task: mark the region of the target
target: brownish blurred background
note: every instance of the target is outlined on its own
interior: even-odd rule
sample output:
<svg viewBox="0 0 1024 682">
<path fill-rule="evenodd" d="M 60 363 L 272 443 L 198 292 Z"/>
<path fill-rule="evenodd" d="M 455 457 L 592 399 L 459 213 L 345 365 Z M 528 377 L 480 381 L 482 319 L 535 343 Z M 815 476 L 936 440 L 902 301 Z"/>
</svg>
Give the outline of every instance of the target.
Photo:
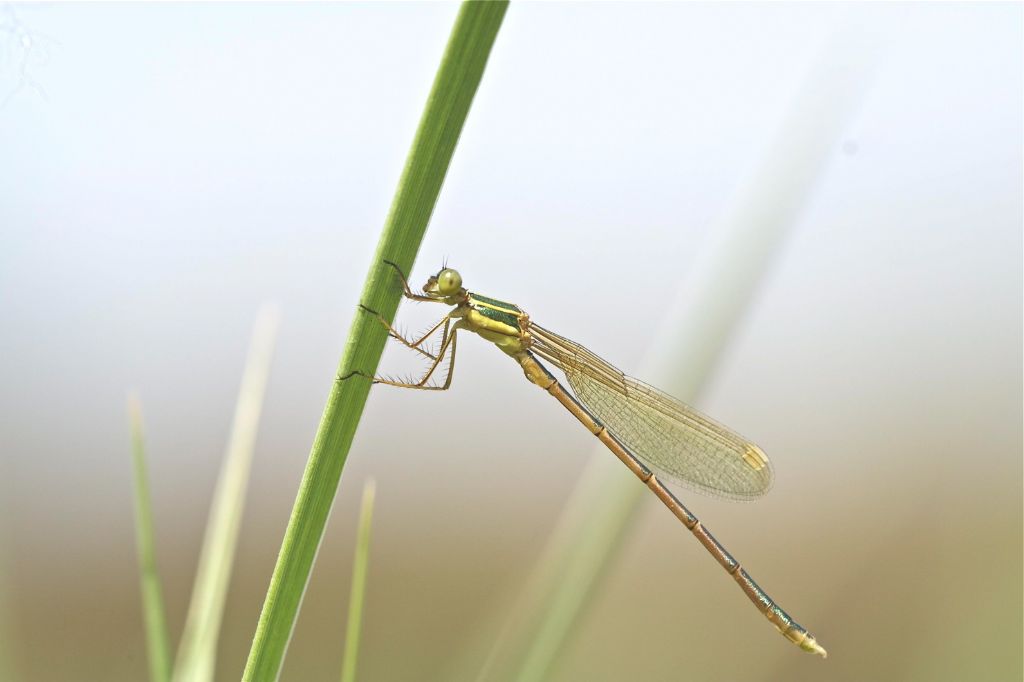
<svg viewBox="0 0 1024 682">
<path fill-rule="evenodd" d="M 513 4 L 501 30 L 414 273 L 418 283 L 447 257 L 475 290 L 518 302 L 543 324 L 582 342 L 632 374 L 644 367 L 666 314 L 727 215 L 765 180 L 756 169 L 800 153 L 800 140 L 779 136 L 804 100 L 833 103 L 813 85 L 864 74 L 837 119 L 842 122 L 789 225 L 789 234 L 724 352 L 699 406 L 759 442 L 776 463 L 777 485 L 763 501 L 740 505 L 688 494 L 684 498 L 772 595 L 829 647 L 827 662 L 800 653 L 771 631 L 721 571 L 653 499 L 647 500 L 551 673 L 554 680 L 1020 680 L 1022 675 L 1022 13 L 1020 4 L 685 4 Z M 208 505 L 227 435 L 251 325 L 261 302 L 275 299 L 284 311 L 221 643 L 218 680 L 240 675 L 300 476 L 383 220 L 457 7 L 453 4 L 235 5 L 0 5 L 0 377 L 0 675 L 15 680 L 140 680 L 146 673 L 134 545 L 126 391 L 138 389 L 146 415 L 160 564 L 172 634 L 180 635 Z M 358 493 L 367 476 L 378 480 L 360 679 L 388 681 L 469 679 L 483 658 L 490 626 L 521 587 L 593 450 L 592 440 L 492 348 L 466 338 L 453 390 L 439 395 L 374 389 L 360 426 L 282 675 L 285 680 L 332 680 L 339 674 Z"/>
</svg>

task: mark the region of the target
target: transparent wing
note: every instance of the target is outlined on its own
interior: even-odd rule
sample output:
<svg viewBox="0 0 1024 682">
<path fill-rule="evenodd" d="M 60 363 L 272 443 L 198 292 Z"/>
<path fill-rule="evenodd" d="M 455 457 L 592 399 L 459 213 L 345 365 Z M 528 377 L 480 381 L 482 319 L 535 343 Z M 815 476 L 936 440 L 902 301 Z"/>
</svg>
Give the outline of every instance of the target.
<svg viewBox="0 0 1024 682">
<path fill-rule="evenodd" d="M 561 369 L 577 397 L 634 455 L 662 477 L 708 494 L 739 500 L 757 498 L 769 490 L 773 481 L 773 472 L 769 460 L 755 444 L 652 386 L 626 375 L 581 345 L 531 323 L 530 330 L 534 338 L 532 351 Z"/>
</svg>

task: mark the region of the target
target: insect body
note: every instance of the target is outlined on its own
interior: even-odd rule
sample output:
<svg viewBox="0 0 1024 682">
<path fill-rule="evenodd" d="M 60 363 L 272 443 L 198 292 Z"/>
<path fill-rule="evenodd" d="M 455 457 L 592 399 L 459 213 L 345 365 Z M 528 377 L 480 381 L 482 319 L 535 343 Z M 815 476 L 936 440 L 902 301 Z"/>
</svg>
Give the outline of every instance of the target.
<svg viewBox="0 0 1024 682">
<path fill-rule="evenodd" d="M 429 357 L 433 362 L 417 383 L 375 379 L 375 383 L 425 390 L 445 390 L 451 385 L 458 331 L 469 331 L 489 341 L 518 362 L 528 379 L 552 395 L 634 473 L 705 547 L 734 579 L 752 602 L 784 636 L 804 650 L 825 657 L 826 650 L 767 595 L 729 553 L 662 482 L 663 478 L 710 494 L 735 499 L 750 499 L 763 495 L 771 487 L 773 475 L 769 460 L 760 448 L 738 434 L 656 388 L 622 373 L 585 347 L 532 322 L 527 314 L 517 305 L 470 292 L 462 286 L 462 277 L 456 270 L 446 267 L 428 279 L 422 294 L 413 292 L 402 275 L 406 299 L 446 304 L 454 308 L 419 340 L 403 338 L 383 317 L 377 316 L 393 338 Z M 422 350 L 423 342 L 440 331 L 441 345 L 436 355 Z M 447 356 L 447 375 L 442 385 L 430 385 L 430 379 Z M 551 364 L 565 374 L 572 391 L 565 388 L 542 362 Z"/>
</svg>

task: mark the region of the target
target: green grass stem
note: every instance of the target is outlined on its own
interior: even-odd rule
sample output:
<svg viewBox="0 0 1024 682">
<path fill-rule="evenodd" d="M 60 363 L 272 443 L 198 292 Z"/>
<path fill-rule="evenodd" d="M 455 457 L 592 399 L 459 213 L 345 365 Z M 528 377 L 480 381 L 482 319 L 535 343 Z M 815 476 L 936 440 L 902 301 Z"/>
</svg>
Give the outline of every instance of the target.
<svg viewBox="0 0 1024 682">
<path fill-rule="evenodd" d="M 336 379 L 332 386 L 292 511 L 253 640 L 243 677 L 247 681 L 277 680 L 348 453 L 371 386 L 365 375 L 374 374 L 388 335 L 375 318 L 356 309 Z M 460 9 L 418 127 L 361 296 L 362 303 L 392 320 L 402 295 L 393 270 L 382 261 L 395 261 L 405 272 L 410 272 L 507 6 L 507 2 L 465 2 Z"/>
<path fill-rule="evenodd" d="M 367 577 L 373 508 L 375 503 L 376 485 L 374 480 L 370 479 L 364 484 L 358 527 L 351 582 L 350 595 L 341 682 L 356 682 L 356 666 L 359 647 Z"/>
<path fill-rule="evenodd" d="M 130 394 L 128 403 L 134 471 L 136 533 L 137 549 L 141 586 L 141 594 L 151 682 L 169 682 L 171 673 L 171 651 L 161 584 L 156 564 L 153 516 L 148 478 L 141 407 L 137 397 Z"/>
<path fill-rule="evenodd" d="M 201 551 L 191 600 L 173 672 L 173 682 L 209 682 L 214 676 L 218 640 L 244 507 L 251 465 L 279 319 L 276 307 L 268 305 L 260 309 L 254 329 L 237 401 L 232 428 L 215 491 Z"/>
<path fill-rule="evenodd" d="M 0 498 L 0 512 L 4 512 L 0 519 L 0 680 L 12 680 L 23 679 L 23 675 L 19 674 L 19 667 L 16 658 L 19 647 L 18 634 L 14 625 L 13 601 L 11 591 L 13 585 L 11 578 L 10 554 L 8 549 L 10 545 L 9 536 L 3 521 L 12 517 L 4 508 L 4 500 Z"/>
</svg>

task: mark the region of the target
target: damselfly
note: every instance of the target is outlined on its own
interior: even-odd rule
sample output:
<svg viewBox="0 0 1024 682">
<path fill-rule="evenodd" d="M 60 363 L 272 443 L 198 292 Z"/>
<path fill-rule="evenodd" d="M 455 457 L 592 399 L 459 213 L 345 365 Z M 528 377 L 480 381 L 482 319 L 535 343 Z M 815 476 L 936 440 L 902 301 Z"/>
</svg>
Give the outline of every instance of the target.
<svg viewBox="0 0 1024 682">
<path fill-rule="evenodd" d="M 413 292 L 398 265 L 385 261 L 399 273 L 407 299 L 451 305 L 453 309 L 419 339 L 407 339 L 376 312 L 362 305 L 364 311 L 377 317 L 393 338 L 429 358 L 431 364 L 423 377 L 412 383 L 374 377 L 373 382 L 424 390 L 447 390 L 451 384 L 458 332 L 465 329 L 491 342 L 520 364 L 527 378 L 553 396 L 634 473 L 689 530 L 734 579 L 750 600 L 786 638 L 806 651 L 826 657 L 825 649 L 770 598 L 689 510 L 662 484 L 662 478 L 726 498 L 749 499 L 763 495 L 771 486 L 773 475 L 769 460 L 758 446 L 654 387 L 626 375 L 583 346 L 534 323 L 522 309 L 510 303 L 472 293 L 463 287 L 461 274 L 447 266 L 429 278 L 422 293 Z M 540 362 L 544 360 L 563 372 L 572 388 L 571 394 Z M 441 337 L 437 354 L 424 350 L 425 341 L 439 332 Z M 447 372 L 442 384 L 429 382 L 447 357 Z"/>
</svg>

